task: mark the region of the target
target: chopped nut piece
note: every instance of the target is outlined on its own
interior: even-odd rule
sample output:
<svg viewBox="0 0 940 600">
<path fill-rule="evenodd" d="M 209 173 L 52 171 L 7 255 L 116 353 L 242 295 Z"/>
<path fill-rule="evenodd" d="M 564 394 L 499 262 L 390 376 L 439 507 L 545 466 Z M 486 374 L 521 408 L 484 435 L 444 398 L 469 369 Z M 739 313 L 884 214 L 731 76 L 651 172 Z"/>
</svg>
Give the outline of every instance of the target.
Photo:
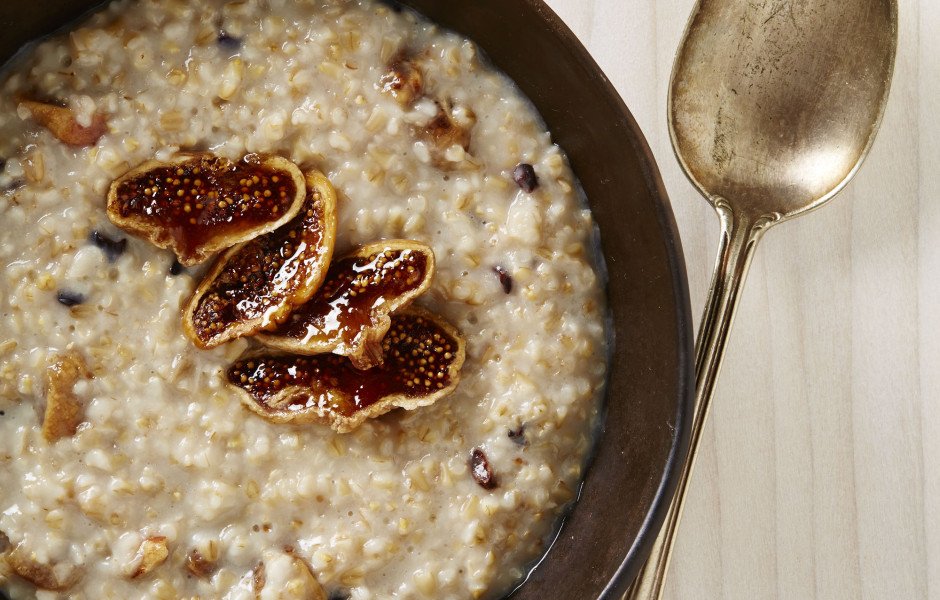
<svg viewBox="0 0 940 600">
<path fill-rule="evenodd" d="M 497 487 L 498 483 L 493 470 L 484 451 L 480 448 L 474 448 L 471 453 L 469 464 L 472 477 L 484 489 L 491 490 Z"/>
<path fill-rule="evenodd" d="M 187 556 L 185 564 L 187 570 L 194 575 L 201 578 L 207 578 L 213 574 L 217 567 L 215 561 L 210 560 L 201 554 L 198 550 L 194 549 Z"/>
<path fill-rule="evenodd" d="M 465 342 L 449 323 L 427 311 L 415 307 L 392 317 L 390 329 L 380 344 L 385 357 L 382 366 L 360 372 L 342 357 L 332 354 L 312 356 L 265 354 L 250 354 L 237 361 L 227 372 L 227 382 L 239 390 L 243 403 L 254 412 L 275 423 L 324 423 L 341 433 L 349 432 L 367 420 L 384 414 L 397 407 L 410 410 L 429 405 L 452 392 L 459 382 L 459 372 L 465 358 Z"/>
<path fill-rule="evenodd" d="M 31 552 L 20 543 L 5 557 L 7 563 L 16 574 L 41 589 L 55 591 L 65 591 L 74 585 L 82 577 L 81 569 L 74 565 L 63 563 L 48 564 L 37 561 L 35 553 Z"/>
<path fill-rule="evenodd" d="M 387 240 L 360 247 L 349 255 L 333 262 L 323 284 L 308 302 L 294 311 L 282 326 L 270 333 L 259 334 L 257 339 L 268 346 L 289 352 L 312 355 L 329 352 L 349 357 L 357 368 L 367 369 L 382 362 L 381 342 L 391 323 L 390 315 L 407 306 L 430 286 L 435 267 L 433 250 L 421 243 L 408 240 Z"/>
<path fill-rule="evenodd" d="M 46 369 L 46 404 L 42 426 L 43 437 L 51 443 L 61 438 L 74 435 L 83 418 L 83 404 L 75 395 L 73 389 L 78 379 L 91 377 L 82 358 L 75 353 L 56 356 L 54 362 Z"/>
<path fill-rule="evenodd" d="M 48 130 L 58 139 L 67 145 L 79 147 L 93 146 L 108 130 L 106 116 L 97 112 L 93 117 L 90 125 L 86 127 L 79 125 L 72 110 L 66 107 L 53 104 L 29 100 L 21 100 L 19 104 L 28 110 L 37 123 Z"/>
<path fill-rule="evenodd" d="M 469 150 L 471 138 L 471 132 L 469 126 L 461 125 L 455 118 L 453 109 L 450 105 L 437 102 L 438 111 L 434 118 L 419 132 L 420 136 L 431 143 L 433 162 L 437 167 L 446 167 L 451 165 L 444 153 L 453 146 L 459 146 L 465 151 Z"/>
<path fill-rule="evenodd" d="M 327 600 L 327 596 L 305 562 L 298 557 L 288 552 L 282 552 L 268 549 L 263 554 L 263 562 L 256 567 L 254 574 L 254 590 L 258 600 Z"/>
<path fill-rule="evenodd" d="M 274 231 L 228 250 L 216 262 L 188 303 L 183 316 L 183 327 L 187 336 L 199 347 L 212 348 L 236 338 L 254 334 L 262 329 L 278 325 L 286 319 L 292 309 L 307 302 L 320 286 L 326 276 L 334 247 L 336 220 L 335 210 L 336 200 L 335 192 L 326 177 L 317 171 L 306 175 L 307 201 L 293 221 Z"/>
<path fill-rule="evenodd" d="M 266 572 L 264 562 L 259 562 L 251 572 L 251 576 L 252 588 L 257 598 L 260 594 L 266 583 Z"/>
<path fill-rule="evenodd" d="M 141 544 L 134 559 L 131 563 L 130 574 L 130 578 L 136 578 L 147 574 L 166 561 L 169 555 L 165 536 L 152 536 L 145 539 Z"/>
<path fill-rule="evenodd" d="M 237 162 L 207 154 L 183 154 L 168 162 L 149 161 L 130 171 L 112 183 L 108 196 L 108 216 L 119 228 L 148 240 L 156 246 L 173 250 L 183 265 L 190 266 L 204 261 L 213 253 L 272 231 L 291 220 L 300 210 L 306 195 L 303 175 L 293 163 L 280 157 L 249 154 Z"/>
<path fill-rule="evenodd" d="M 409 106 L 423 94 L 424 87 L 423 74 L 415 62 L 407 58 L 405 52 L 400 52 L 391 59 L 387 72 L 381 78 L 379 84 L 382 92 L 390 95 L 403 106 Z"/>
</svg>

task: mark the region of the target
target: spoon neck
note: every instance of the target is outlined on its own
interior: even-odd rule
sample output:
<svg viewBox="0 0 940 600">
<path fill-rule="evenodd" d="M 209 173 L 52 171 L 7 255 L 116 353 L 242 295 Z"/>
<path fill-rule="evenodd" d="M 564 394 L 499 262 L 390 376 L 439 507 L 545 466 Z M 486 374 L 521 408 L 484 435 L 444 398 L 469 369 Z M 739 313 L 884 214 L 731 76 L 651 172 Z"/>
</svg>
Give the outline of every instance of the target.
<svg viewBox="0 0 940 600">
<path fill-rule="evenodd" d="M 635 583 L 623 600 L 661 600 L 665 575 L 669 565 L 674 537 L 681 517 L 685 497 L 715 385 L 720 369 L 727 341 L 745 279 L 758 242 L 766 229 L 779 219 L 772 217 L 756 217 L 736 211 L 722 198 L 713 198 L 712 203 L 718 213 L 721 224 L 721 235 L 717 260 L 696 344 L 696 388 L 689 454 L 679 474 L 676 492 L 666 516 L 662 529 L 653 546 L 650 559 L 644 565 Z"/>
<path fill-rule="evenodd" d="M 724 199 L 718 198 L 713 202 L 720 220 L 721 233 L 714 271 L 696 343 L 696 414 L 707 408 L 720 370 L 728 337 L 736 312 L 740 295 L 757 245 L 764 233 L 778 219 L 766 216 L 754 216 L 742 211 L 735 211 Z"/>
</svg>

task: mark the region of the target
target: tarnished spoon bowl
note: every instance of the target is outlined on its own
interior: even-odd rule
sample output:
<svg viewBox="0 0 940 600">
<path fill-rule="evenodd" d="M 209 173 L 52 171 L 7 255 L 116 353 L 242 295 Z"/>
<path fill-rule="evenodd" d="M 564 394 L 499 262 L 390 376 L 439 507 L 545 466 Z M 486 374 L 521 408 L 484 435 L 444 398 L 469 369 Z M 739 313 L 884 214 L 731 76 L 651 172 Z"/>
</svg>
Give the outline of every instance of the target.
<svg viewBox="0 0 940 600">
<path fill-rule="evenodd" d="M 626 598 L 654 600 L 660 597 L 682 505 L 740 291 L 756 245 L 768 227 L 820 206 L 840 191 L 854 175 L 872 145 L 888 97 L 897 45 L 897 0 L 809 0 L 791 1 L 699 0 L 674 63 L 668 108 L 673 147 L 686 174 L 720 215 L 722 235 L 715 271 L 696 346 L 696 395 L 690 454 L 664 525 L 652 554 Z"/>
<path fill-rule="evenodd" d="M 706 198 L 724 197 L 737 211 L 788 218 L 814 208 L 829 200 L 851 179 L 871 145 L 879 125 L 891 79 L 897 35 L 897 0 L 858 0 L 748 3 L 735 0 L 703 0 L 698 6 L 676 60 L 670 89 L 669 116 L 674 149 L 685 171 Z"/>
</svg>

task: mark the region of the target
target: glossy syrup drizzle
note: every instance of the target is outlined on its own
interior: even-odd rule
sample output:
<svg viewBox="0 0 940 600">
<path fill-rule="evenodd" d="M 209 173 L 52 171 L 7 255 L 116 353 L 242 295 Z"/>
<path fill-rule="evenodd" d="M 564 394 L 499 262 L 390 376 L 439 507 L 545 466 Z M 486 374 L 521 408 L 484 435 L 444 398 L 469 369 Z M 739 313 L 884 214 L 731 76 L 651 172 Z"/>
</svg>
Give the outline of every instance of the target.
<svg viewBox="0 0 940 600">
<path fill-rule="evenodd" d="M 451 368 L 458 355 L 459 342 L 442 327 L 428 317 L 412 314 L 394 316 L 391 327 L 381 343 L 385 358 L 382 366 L 363 371 L 356 369 L 346 358 L 331 354 L 310 356 L 288 355 L 262 355 L 239 360 L 227 372 L 228 381 L 248 392 L 256 403 L 270 410 L 298 411 L 317 407 L 347 417 L 389 396 L 421 397 L 436 393 L 455 384 Z M 292 390 L 284 397 L 277 397 L 285 390 Z"/>
<path fill-rule="evenodd" d="M 122 181 L 117 189 L 118 213 L 122 218 L 141 218 L 154 227 L 167 230 L 176 242 L 181 255 L 190 254 L 209 240 L 276 220 L 288 210 L 294 201 L 297 190 L 290 174 L 262 165 L 256 156 L 249 155 L 236 163 L 213 157 L 198 157 L 182 164 L 157 167 L 132 179 Z"/>
<path fill-rule="evenodd" d="M 323 246 L 324 228 L 324 204 L 319 192 L 312 189 L 300 213 L 284 227 L 250 241 L 228 259 L 224 267 L 204 294 L 193 313 L 193 327 L 200 339 L 207 342 L 236 323 L 252 319 L 264 318 L 291 298 L 299 287 L 306 285 L 308 278 L 328 249 Z"/>
<path fill-rule="evenodd" d="M 331 266 L 324 284 L 309 302 L 295 312 L 277 333 L 306 343 L 316 338 L 333 338 L 338 336 L 347 342 L 352 341 L 364 327 L 372 326 L 373 310 L 393 299 L 419 287 L 427 274 L 428 259 L 424 252 L 413 249 L 387 249 L 364 257 L 352 256 L 334 262 Z"/>
</svg>

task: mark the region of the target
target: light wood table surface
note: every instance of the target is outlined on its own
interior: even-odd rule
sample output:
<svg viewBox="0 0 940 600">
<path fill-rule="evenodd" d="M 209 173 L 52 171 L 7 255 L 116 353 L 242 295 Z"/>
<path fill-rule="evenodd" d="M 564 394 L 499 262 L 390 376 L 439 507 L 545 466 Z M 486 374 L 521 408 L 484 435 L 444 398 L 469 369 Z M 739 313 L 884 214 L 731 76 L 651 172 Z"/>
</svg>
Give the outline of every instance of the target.
<svg viewBox="0 0 940 600">
<path fill-rule="evenodd" d="M 826 208 L 769 231 L 758 251 L 739 310 L 681 528 L 665 595 L 672 600 L 850 599 L 897 600 L 940 599 L 940 1 L 901 0 L 899 60 L 886 116 L 870 157 L 850 186 Z M 694 0 L 547 0 L 585 44 L 629 105 L 654 151 L 676 215 L 689 273 L 693 311 L 700 313 L 714 258 L 719 226 L 713 212 L 685 179 L 671 151 L 666 122 L 667 86 L 675 53 Z"/>
</svg>

